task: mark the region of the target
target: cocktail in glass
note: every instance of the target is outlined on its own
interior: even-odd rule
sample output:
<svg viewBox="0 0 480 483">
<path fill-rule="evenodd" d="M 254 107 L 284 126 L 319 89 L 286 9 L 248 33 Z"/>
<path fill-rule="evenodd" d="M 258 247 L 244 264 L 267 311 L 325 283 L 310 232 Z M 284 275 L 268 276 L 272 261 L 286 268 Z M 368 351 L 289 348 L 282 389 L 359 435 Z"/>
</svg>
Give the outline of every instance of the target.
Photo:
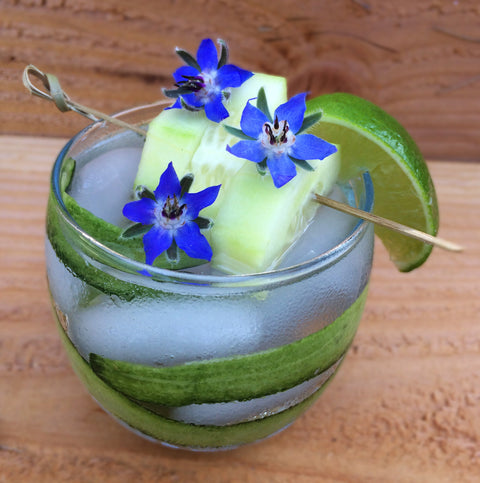
<svg viewBox="0 0 480 483">
<path fill-rule="evenodd" d="M 373 227 L 368 223 L 323 207 L 304 234 L 286 254 L 278 268 L 263 274 L 227 275 L 215 272 L 207 265 L 179 271 L 149 267 L 118 252 L 114 245 L 99 241 L 92 230 L 85 230 L 65 202 L 64 189 L 93 211 L 110 203 L 114 206 L 104 216 L 114 223 L 122 224 L 120 203 L 117 218 L 114 211 L 117 201 L 109 196 L 97 198 L 82 186 L 93 176 L 95 182 L 117 183 L 115 176 L 131 185 L 144 140 L 139 134 L 99 122 L 91 125 L 70 140 L 58 157 L 53 169 L 47 219 L 46 253 L 49 287 L 60 334 L 74 369 L 93 397 L 104 409 L 135 432 L 168 445 L 197 450 L 212 450 L 229 448 L 263 439 L 285 428 L 313 403 L 336 373 L 354 337 L 365 304 L 373 252 Z M 372 211 L 373 188 L 367 173 L 336 188 L 334 195 L 366 211 Z M 158 112 L 158 107 L 145 106 L 120 114 L 118 118 L 144 127 Z M 115 161 L 123 166 L 121 173 L 116 172 Z"/>
</svg>

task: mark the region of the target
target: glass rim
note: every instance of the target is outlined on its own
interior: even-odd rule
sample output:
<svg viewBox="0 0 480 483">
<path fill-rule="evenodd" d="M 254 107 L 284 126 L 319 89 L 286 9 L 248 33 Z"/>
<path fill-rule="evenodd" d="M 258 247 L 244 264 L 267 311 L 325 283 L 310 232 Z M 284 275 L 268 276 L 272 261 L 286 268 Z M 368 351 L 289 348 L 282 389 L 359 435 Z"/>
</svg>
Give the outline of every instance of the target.
<svg viewBox="0 0 480 483">
<path fill-rule="evenodd" d="M 163 282 L 167 281 L 183 283 L 225 285 L 257 281 L 259 283 L 270 280 L 301 277 L 324 270 L 348 253 L 359 243 L 368 227 L 368 221 L 360 219 L 340 242 L 312 258 L 290 266 L 256 273 L 238 274 L 224 274 L 218 275 L 193 273 L 183 270 L 177 270 L 155 267 L 132 259 L 108 247 L 90 235 L 79 226 L 66 207 L 61 196 L 60 179 L 63 163 L 72 147 L 77 141 L 82 140 L 94 129 L 100 129 L 105 126 L 105 121 L 99 120 L 88 125 L 72 137 L 64 146 L 59 153 L 53 165 L 50 182 L 57 209 L 59 209 L 63 219 L 72 231 L 76 233 L 82 242 L 82 246 L 88 246 L 92 252 L 100 256 L 94 258 L 101 263 L 126 273 L 157 282 Z M 372 212 L 374 201 L 374 190 L 372 180 L 367 170 L 361 176 L 365 192 L 363 203 L 359 208 L 368 212 Z M 158 108 L 158 103 L 136 106 L 110 116 L 115 117 L 126 116 L 144 109 Z M 119 133 L 128 130 L 117 127 Z M 150 276 L 144 276 L 143 271 L 148 271 Z"/>
</svg>

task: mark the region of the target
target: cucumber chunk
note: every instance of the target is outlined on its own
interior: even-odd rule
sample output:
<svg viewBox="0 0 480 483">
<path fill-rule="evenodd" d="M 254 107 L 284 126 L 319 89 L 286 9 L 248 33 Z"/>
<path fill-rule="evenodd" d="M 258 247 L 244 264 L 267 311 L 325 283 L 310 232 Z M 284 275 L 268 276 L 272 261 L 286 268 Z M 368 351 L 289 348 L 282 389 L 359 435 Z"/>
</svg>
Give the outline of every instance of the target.
<svg viewBox="0 0 480 483">
<path fill-rule="evenodd" d="M 330 191 L 337 178 L 341 158 L 337 153 L 321 161 L 316 159 L 310 163 L 314 171 L 298 169 L 296 177 L 280 189 L 275 188 L 269 175 L 260 176 L 254 163 L 234 156 L 226 150 L 226 146 L 235 144 L 239 139 L 226 130 L 223 125 L 238 128 L 244 108 L 247 102 L 258 95 L 260 88 L 265 90 L 267 104 L 273 108 L 287 101 L 286 82 L 285 78 L 263 74 L 255 74 L 240 87 L 233 90 L 227 104 L 230 116 L 219 124 L 208 121 L 204 114 L 175 109 L 164 111 L 151 123 L 135 184 L 142 184 L 154 190 L 168 162 L 172 161 L 179 177 L 189 173 L 194 173 L 193 192 L 197 192 L 209 186 L 221 184 L 221 189 L 215 203 L 205 209 L 201 214 L 214 220 L 214 226 L 207 235 L 213 250 L 212 266 L 227 273 L 254 273 L 272 269 L 284 252 L 304 230 L 314 214 L 317 204 L 313 202 L 311 196 L 314 191 L 324 195 Z"/>
<path fill-rule="evenodd" d="M 223 198 L 229 190 L 229 185 L 231 181 L 244 164 L 249 162 L 233 155 L 226 150 L 226 146 L 235 144 L 239 139 L 228 132 L 223 125 L 239 128 L 242 114 L 246 104 L 249 100 L 257 96 L 260 89 L 264 87 L 269 105 L 278 105 L 287 101 L 287 93 L 286 78 L 264 74 L 255 74 L 239 88 L 234 90 L 227 105 L 230 115 L 221 125 L 210 123 L 207 127 L 191 161 L 191 171 L 195 176 L 192 191 L 199 191 L 211 186 L 221 184 L 222 187 L 215 203 L 204 209 L 203 215 L 215 220 L 219 208 L 223 202 Z"/>
<path fill-rule="evenodd" d="M 143 185 L 153 191 L 157 186 L 161 175 L 165 170 L 169 162 L 173 161 L 176 172 L 180 179 L 190 172 L 190 161 L 199 144 L 210 121 L 206 118 L 203 112 L 196 113 L 178 109 L 163 110 L 150 124 L 134 184 L 134 188 L 139 185 Z"/>
<path fill-rule="evenodd" d="M 309 161 L 315 171 L 297 170 L 297 176 L 280 189 L 275 188 L 270 175 L 260 176 L 254 163 L 248 161 L 232 180 L 218 212 L 211 235 L 211 243 L 213 251 L 212 265 L 216 268 L 228 273 L 256 273 L 271 269 L 279 260 L 284 252 L 304 230 L 313 216 L 318 205 L 313 201 L 312 193 L 327 194 L 332 188 L 337 178 L 340 166 L 340 155 L 338 151 L 323 160 Z"/>
<path fill-rule="evenodd" d="M 255 74 L 240 87 L 233 89 L 226 106 L 230 114 L 223 123 L 218 124 L 208 120 L 203 112 L 194 113 L 183 109 L 173 109 L 165 110 L 150 123 L 134 186 L 144 185 L 153 191 L 157 186 L 158 180 L 171 160 L 180 179 L 187 173 L 193 173 L 195 177 L 191 192 L 197 192 L 209 186 L 223 184 L 220 194 L 215 203 L 203 212 L 205 216 L 214 218 L 218 207 L 221 203 L 221 197 L 226 188 L 228 181 L 243 164 L 242 160 L 226 152 L 226 145 L 239 141 L 224 129 L 223 124 L 239 127 L 242 112 L 248 100 L 255 97 L 262 86 L 268 93 L 268 100 L 273 106 L 285 102 L 287 98 L 286 78 L 264 74 Z"/>
<path fill-rule="evenodd" d="M 256 73 L 244 83 L 241 87 L 234 89 L 226 105 L 230 115 L 222 122 L 230 126 L 239 127 L 241 117 L 246 104 L 251 99 L 257 97 L 259 90 L 263 87 L 266 93 L 269 105 L 277 105 L 287 101 L 287 80 L 283 77 L 260 73 Z"/>
</svg>

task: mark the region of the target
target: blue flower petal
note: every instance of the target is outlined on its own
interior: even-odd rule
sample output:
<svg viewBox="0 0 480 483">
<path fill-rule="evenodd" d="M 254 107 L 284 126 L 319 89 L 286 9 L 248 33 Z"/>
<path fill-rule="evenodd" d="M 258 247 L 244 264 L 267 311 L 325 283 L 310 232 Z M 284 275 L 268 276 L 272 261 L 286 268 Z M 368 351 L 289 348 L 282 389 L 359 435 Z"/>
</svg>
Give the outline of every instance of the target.
<svg viewBox="0 0 480 483">
<path fill-rule="evenodd" d="M 302 134 L 297 136 L 295 142 L 290 149 L 290 153 L 294 158 L 305 160 L 319 159 L 321 160 L 337 151 L 336 146 L 312 134 Z"/>
<path fill-rule="evenodd" d="M 289 159 L 287 155 L 282 155 L 280 156 L 272 156 L 267 159 L 267 164 L 274 183 L 275 187 L 280 188 L 289 181 L 296 176 L 296 168 L 294 163 Z"/>
<path fill-rule="evenodd" d="M 178 229 L 175 235 L 175 240 L 179 248 L 185 251 L 187 255 L 193 258 L 198 258 L 210 261 L 212 257 L 212 250 L 206 238 L 201 233 L 197 224 L 193 222 L 187 222 L 182 228 Z"/>
<path fill-rule="evenodd" d="M 191 93 L 189 94 L 185 94 L 181 96 L 186 103 L 187 104 L 195 108 L 202 108 L 205 104 L 205 99 L 203 99 L 195 93 Z"/>
<path fill-rule="evenodd" d="M 274 117 L 278 116 L 279 121 L 287 120 L 291 131 L 295 133 L 300 129 L 303 123 L 306 106 L 305 101 L 306 95 L 304 92 L 293 97 L 285 103 L 279 106 L 275 111 Z"/>
<path fill-rule="evenodd" d="M 192 67 L 190 59 L 182 58 L 188 65 L 180 67 L 174 72 L 173 76 L 177 84 L 178 89 L 172 91 L 169 95 L 179 95 L 180 99 L 167 109 L 186 107 L 192 107 L 196 110 L 204 107 L 207 118 L 215 122 L 219 122 L 228 117 L 229 113 L 223 105 L 223 97 L 222 90 L 238 87 L 254 74 L 231 64 L 221 66 L 218 70 L 218 56 L 216 47 L 212 39 L 203 39 L 198 48 L 197 53 L 196 66 Z M 195 82 L 186 84 L 181 84 L 186 78 L 197 76 L 210 81 L 202 87 Z M 186 91 L 191 92 L 186 94 L 180 93 Z"/>
<path fill-rule="evenodd" d="M 265 159 L 266 155 L 265 151 L 261 144 L 257 141 L 241 140 L 231 147 L 227 146 L 227 151 L 234 155 L 238 157 L 243 158 L 256 163 L 260 163 Z"/>
<path fill-rule="evenodd" d="M 157 205 L 152 199 L 148 198 L 142 198 L 142 199 L 128 203 L 124 206 L 122 212 L 125 217 L 132 221 L 146 225 L 152 224 L 155 220 L 155 215 L 154 211 Z"/>
<path fill-rule="evenodd" d="M 190 220 L 194 220 L 199 216 L 199 212 L 204 208 L 214 203 L 218 195 L 221 185 L 209 187 L 197 193 L 185 193 L 180 202 L 187 204 L 187 215 Z"/>
<path fill-rule="evenodd" d="M 170 230 L 166 230 L 159 226 L 153 226 L 143 237 L 144 251 L 145 249 L 146 259 L 145 263 L 151 265 L 158 256 L 170 247 L 173 241 L 173 235 Z"/>
<path fill-rule="evenodd" d="M 247 135 L 253 138 L 257 138 L 261 134 L 264 123 L 268 122 L 268 118 L 266 116 L 261 110 L 254 106 L 248 101 L 242 113 L 240 124 L 242 131 Z"/>
<path fill-rule="evenodd" d="M 240 68 L 237 67 L 238 70 L 241 78 L 241 84 L 247 80 L 254 75 L 253 72 Z"/>
<path fill-rule="evenodd" d="M 163 205 L 168 196 L 173 197 L 173 195 L 180 195 L 181 191 L 181 186 L 177 175 L 172 162 L 169 162 L 168 166 L 161 176 L 157 187 L 154 192 L 156 199 L 159 204 Z"/>
<path fill-rule="evenodd" d="M 222 102 L 222 95 L 220 94 L 213 99 L 209 101 L 204 104 L 206 117 L 210 120 L 218 123 L 229 116 L 228 110 L 225 107 Z"/>
<path fill-rule="evenodd" d="M 212 70 L 216 70 L 218 63 L 218 59 L 217 50 L 214 43 L 211 39 L 203 39 L 197 51 L 197 61 L 203 72 Z"/>
<path fill-rule="evenodd" d="M 243 69 L 231 64 L 227 64 L 229 65 L 225 65 L 218 70 L 217 77 L 217 82 L 221 89 L 231 87 L 235 88 L 240 86 L 249 78 L 253 75 L 253 73 Z"/>
<path fill-rule="evenodd" d="M 145 276 L 152 277 L 152 275 L 146 270 L 140 270 L 136 272 L 138 273 Z"/>
<path fill-rule="evenodd" d="M 194 68 L 190 66 L 181 66 L 173 73 L 173 77 L 175 81 L 175 82 L 179 82 L 184 81 L 186 80 L 185 76 L 198 76 L 199 72 Z"/>
</svg>

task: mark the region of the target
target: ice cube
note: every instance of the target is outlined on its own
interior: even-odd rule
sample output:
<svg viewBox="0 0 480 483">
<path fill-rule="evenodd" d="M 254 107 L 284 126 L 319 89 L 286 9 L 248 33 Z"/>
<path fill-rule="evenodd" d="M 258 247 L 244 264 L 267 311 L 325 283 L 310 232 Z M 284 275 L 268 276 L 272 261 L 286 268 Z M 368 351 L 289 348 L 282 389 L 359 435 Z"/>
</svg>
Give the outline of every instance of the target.
<svg viewBox="0 0 480 483">
<path fill-rule="evenodd" d="M 141 148 L 119 148 L 104 153 L 79 168 L 73 178 L 69 192 L 83 208 L 87 209 L 97 216 L 113 224 L 124 227 L 128 222 L 122 215 L 122 208 L 131 198 L 134 180 L 141 154 Z"/>
<path fill-rule="evenodd" d="M 259 330 L 257 322 L 259 317 L 255 306 L 239 300 L 203 298 L 178 298 L 173 295 L 166 295 L 163 300 L 146 300 L 141 305 L 137 299 L 134 305 L 101 295 L 87 307 L 69 315 L 69 335 L 81 354 L 87 359 L 91 352 L 110 358 L 155 366 L 168 366 L 187 362 L 249 353 L 256 350 Z"/>
<path fill-rule="evenodd" d="M 315 216 L 305 231 L 287 251 L 279 264 L 279 268 L 283 268 L 309 260 L 325 252 L 338 244 L 352 231 L 359 220 L 351 215 L 346 214 L 325 206 L 319 206 Z M 337 201 L 345 202 L 345 197 L 339 187 L 335 186 L 329 197 Z"/>
<path fill-rule="evenodd" d="M 195 404 L 174 408 L 165 407 L 158 411 L 168 418 L 192 424 L 203 425 L 229 425 L 260 418 L 280 412 L 301 402 L 316 392 L 334 374 L 344 357 L 327 369 L 311 379 L 297 385 L 290 389 L 266 396 L 245 401 L 237 401 L 225 403 Z"/>
<path fill-rule="evenodd" d="M 265 332 L 262 338 L 271 340 L 274 344 L 287 344 L 318 331 L 335 320 L 355 301 L 368 282 L 369 266 L 373 253 L 373 228 L 367 224 L 365 235 L 357 240 L 358 244 L 354 249 L 334 258 L 333 263 L 314 275 L 276 289 L 271 291 L 265 300 L 264 309 L 269 315 L 262 327 Z M 351 234 L 359 222 L 358 218 L 321 205 L 314 219 L 303 234 L 290 248 L 281 262 L 280 268 L 300 263 L 316 257 L 337 246 Z M 346 199 L 343 191 L 337 185 L 328 197 L 345 203 Z"/>
<path fill-rule="evenodd" d="M 89 289 L 87 285 L 81 280 L 73 275 L 58 258 L 48 238 L 45 241 L 45 250 L 47 274 L 49 289 L 58 308 L 65 314 L 72 312 L 80 301 L 84 299 Z"/>
</svg>

